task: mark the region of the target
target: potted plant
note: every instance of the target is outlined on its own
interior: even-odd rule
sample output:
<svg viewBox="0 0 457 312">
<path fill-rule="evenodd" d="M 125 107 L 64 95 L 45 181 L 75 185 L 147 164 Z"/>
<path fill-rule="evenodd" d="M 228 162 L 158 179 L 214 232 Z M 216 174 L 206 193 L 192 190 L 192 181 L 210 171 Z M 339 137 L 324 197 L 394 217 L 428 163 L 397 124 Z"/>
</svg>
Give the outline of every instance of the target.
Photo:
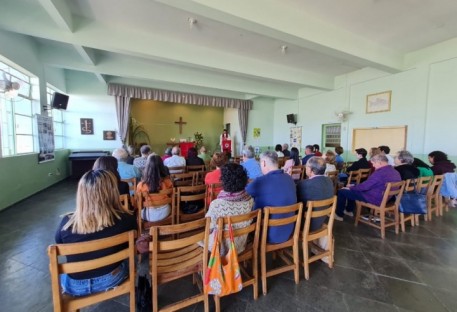
<svg viewBox="0 0 457 312">
<path fill-rule="evenodd" d="M 203 145 L 203 138 L 204 140 L 202 133 L 196 132 L 194 134 L 195 147 L 198 151 Z"/>
<path fill-rule="evenodd" d="M 135 148 L 135 153 L 137 153 L 139 149 L 140 144 L 150 144 L 150 141 L 149 136 L 145 129 L 143 125 L 134 118 L 132 116 L 130 119 L 128 137 L 128 143 L 129 145 L 133 145 Z"/>
</svg>

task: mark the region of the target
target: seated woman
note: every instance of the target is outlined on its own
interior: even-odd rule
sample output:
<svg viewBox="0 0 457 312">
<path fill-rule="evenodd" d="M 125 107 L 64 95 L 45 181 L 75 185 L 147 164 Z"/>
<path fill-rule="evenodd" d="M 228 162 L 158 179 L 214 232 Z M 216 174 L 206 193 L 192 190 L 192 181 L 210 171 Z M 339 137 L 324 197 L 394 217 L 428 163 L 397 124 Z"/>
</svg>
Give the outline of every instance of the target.
<svg viewBox="0 0 457 312">
<path fill-rule="evenodd" d="M 172 182 L 160 156 L 156 155 L 150 155 L 147 160 L 142 179 L 137 186 L 137 193 L 148 193 L 149 200 L 159 203 L 168 199 L 168 195 L 160 193 L 161 190 L 174 188 Z M 169 216 L 171 208 L 166 202 L 165 204 L 148 208 L 144 208 L 141 212 L 142 219 L 152 222 L 154 222 L 162 220 Z"/>
<path fill-rule="evenodd" d="M 284 157 L 284 154 L 282 152 L 282 146 L 281 144 L 277 144 L 275 147 L 275 151 L 277 154 L 278 158 L 280 157 Z"/>
<path fill-rule="evenodd" d="M 417 168 L 413 165 L 414 159 L 413 155 L 410 152 L 402 150 L 404 151 L 399 151 L 394 159 L 395 165 L 394 169 L 395 168 L 400 174 L 402 180 L 414 179 L 418 178 L 420 173 L 418 168 Z"/>
<path fill-rule="evenodd" d="M 109 237 L 132 230 L 137 228 L 136 220 L 134 216 L 122 210 L 119 199 L 119 193 L 117 189 L 117 181 L 115 175 L 106 170 L 90 170 L 79 181 L 76 198 L 76 208 L 75 212 L 64 216 L 55 235 L 56 243 L 63 244 L 96 240 Z M 82 296 L 105 291 L 118 285 L 128 278 L 129 267 L 127 260 L 94 270 L 72 274 L 61 274 L 60 280 L 63 292 L 75 296 Z M 89 253 L 68 256 L 66 261 L 71 262 L 89 260 L 116 253 L 125 247 L 121 245 Z"/>
<path fill-rule="evenodd" d="M 432 151 L 428 156 L 429 161 L 432 165 L 431 169 L 433 170 L 434 175 L 441 175 L 445 173 L 453 173 L 456 168 L 455 164 L 448 160 L 447 156 L 448 155 L 441 151 Z"/>
<path fill-rule="evenodd" d="M 283 168 L 282 168 L 284 172 L 290 175 L 291 175 L 294 180 L 299 180 L 301 175 L 297 174 L 292 175 L 292 167 L 295 166 L 301 165 L 301 163 L 298 150 L 296 147 L 292 147 L 290 151 L 290 157 L 285 163 Z"/>
<path fill-rule="evenodd" d="M 204 165 L 204 162 L 198 155 L 196 148 L 192 147 L 190 148 L 189 148 L 186 160 L 186 164 L 187 166 Z"/>
<path fill-rule="evenodd" d="M 341 171 L 343 169 L 344 165 L 344 160 L 342 156 L 341 156 L 344 152 L 344 151 L 343 147 L 339 146 L 338 146 L 336 147 L 335 148 L 335 155 L 336 153 L 335 159 L 336 167 L 338 171 Z"/>
<path fill-rule="evenodd" d="M 118 166 L 118 162 L 116 158 L 112 156 L 100 156 L 95 162 L 92 169 L 95 170 L 106 170 L 112 173 L 113 173 L 116 178 L 117 182 L 118 190 L 120 194 L 121 195 L 125 194 L 130 195 L 129 192 L 129 185 L 127 182 L 121 181 L 121 179 L 118 170 L 117 171 Z"/>
<path fill-rule="evenodd" d="M 327 175 L 328 172 L 334 171 L 338 170 L 336 169 L 335 160 L 335 154 L 333 151 L 329 150 L 325 153 L 324 157 L 326 165 L 325 173 L 323 174 Z"/>
<path fill-rule="evenodd" d="M 210 167 L 216 167 L 216 169 L 206 174 L 205 179 L 205 185 L 210 185 L 216 183 L 220 183 L 221 181 L 221 168 L 225 163 L 225 157 L 223 153 L 217 152 L 212 155 L 213 156 L 211 160 Z M 207 204 L 209 205 L 212 199 L 208 197 L 207 200 Z M 218 188 L 214 191 L 219 192 L 222 188 Z"/>
<path fill-rule="evenodd" d="M 426 163 L 421 160 L 417 158 L 414 158 L 414 160 L 412 164 L 414 166 L 419 170 L 419 177 L 425 177 L 432 176 L 434 175 L 432 169 Z"/>
<path fill-rule="evenodd" d="M 216 227 L 216 222 L 219 217 L 240 215 L 248 213 L 252 210 L 253 204 L 253 199 L 245 190 L 248 180 L 247 173 L 241 165 L 234 163 L 230 163 L 225 165 L 220 169 L 223 188 L 216 199 L 212 201 L 206 214 L 206 217 L 210 217 L 211 219 L 210 231 L 212 232 Z M 238 254 L 245 250 L 247 235 L 235 237 L 235 247 Z M 249 226 L 250 222 L 241 222 L 232 225 L 234 229 L 237 229 Z M 229 240 L 226 240 L 222 245 L 223 255 L 228 250 Z M 214 236 L 210 234 L 209 249 L 212 250 Z"/>
</svg>

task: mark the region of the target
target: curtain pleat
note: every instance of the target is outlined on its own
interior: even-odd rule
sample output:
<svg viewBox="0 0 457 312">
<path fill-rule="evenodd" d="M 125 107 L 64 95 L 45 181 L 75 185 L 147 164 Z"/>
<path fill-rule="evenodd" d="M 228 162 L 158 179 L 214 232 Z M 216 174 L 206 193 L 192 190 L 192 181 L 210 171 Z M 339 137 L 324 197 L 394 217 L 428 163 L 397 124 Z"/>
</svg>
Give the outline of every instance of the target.
<svg viewBox="0 0 457 312">
<path fill-rule="evenodd" d="M 247 130 L 248 124 L 248 120 L 249 110 L 247 109 L 238 109 L 238 116 L 241 133 L 242 137 L 243 145 L 243 147 L 246 143 Z"/>
<path fill-rule="evenodd" d="M 118 122 L 119 131 L 119 135 L 123 144 L 125 145 L 128 132 L 129 121 L 130 113 L 130 97 L 120 96 L 115 96 L 116 111 Z"/>
</svg>

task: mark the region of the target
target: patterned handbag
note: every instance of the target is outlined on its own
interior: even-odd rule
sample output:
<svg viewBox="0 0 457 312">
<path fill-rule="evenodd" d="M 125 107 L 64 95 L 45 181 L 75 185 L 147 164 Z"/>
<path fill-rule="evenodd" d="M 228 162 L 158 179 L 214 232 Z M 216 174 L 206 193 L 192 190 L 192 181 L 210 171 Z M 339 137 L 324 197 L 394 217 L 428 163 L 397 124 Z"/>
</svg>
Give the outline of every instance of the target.
<svg viewBox="0 0 457 312">
<path fill-rule="evenodd" d="M 225 256 L 220 256 L 220 243 L 217 238 L 219 229 L 217 227 L 214 233 L 214 242 L 209 261 L 204 283 L 204 293 L 220 296 L 223 296 L 238 292 L 242 290 L 242 282 L 238 260 L 234 242 L 233 230 L 231 222 L 229 217 L 228 221 L 228 225 L 230 240 L 230 248 Z"/>
</svg>

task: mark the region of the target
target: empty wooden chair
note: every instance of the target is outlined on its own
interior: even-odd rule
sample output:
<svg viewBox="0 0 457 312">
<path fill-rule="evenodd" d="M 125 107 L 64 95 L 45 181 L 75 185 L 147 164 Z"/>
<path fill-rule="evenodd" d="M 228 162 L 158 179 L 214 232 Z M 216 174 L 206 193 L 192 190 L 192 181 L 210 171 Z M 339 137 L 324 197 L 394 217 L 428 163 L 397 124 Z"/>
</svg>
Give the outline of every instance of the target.
<svg viewBox="0 0 457 312">
<path fill-rule="evenodd" d="M 180 173 L 170 174 L 170 178 L 172 181 L 174 187 L 187 186 L 192 186 L 196 184 L 196 176 L 197 172 L 190 172 L 188 173 Z"/>
<path fill-rule="evenodd" d="M 432 213 L 435 212 L 435 216 L 437 217 L 443 214 L 442 209 L 442 199 L 440 194 L 440 190 L 443 182 L 443 175 L 435 175 L 429 185 L 427 192 L 427 219 L 425 220 L 432 221 Z"/>
<path fill-rule="evenodd" d="M 301 222 L 303 204 L 300 202 L 292 205 L 279 207 L 266 207 L 264 208 L 262 232 L 260 252 L 261 256 L 261 273 L 263 294 L 267 295 L 267 278 L 273 276 L 289 271 L 293 270 L 295 282 L 297 285 L 299 281 L 299 237 Z M 271 244 L 267 242 L 267 235 L 270 228 L 290 224 L 294 224 L 294 229 L 290 238 L 286 242 L 275 244 Z M 283 261 L 285 265 L 267 271 L 266 254 L 271 252 L 277 256 Z M 294 214 L 291 216 L 277 219 L 271 217 L 279 214 Z M 292 254 L 290 251 L 292 248 Z"/>
<path fill-rule="evenodd" d="M 176 188 L 175 192 L 176 196 L 175 202 L 176 208 L 176 223 L 179 224 L 181 223 L 199 219 L 204 217 L 206 213 L 207 209 L 206 199 L 206 185 L 199 185 L 195 186 L 184 186 Z M 189 213 L 185 213 L 188 207 L 195 209 L 195 212 Z"/>
<path fill-rule="evenodd" d="M 163 311 L 175 311 L 200 302 L 204 301 L 204 312 L 209 311 L 208 302 L 208 295 L 203 294 L 203 286 L 198 276 L 199 272 L 205 274 L 208 261 L 208 254 L 207 243 L 205 243 L 203 248 L 198 245 L 199 242 L 204 241 L 209 234 L 209 230 L 210 218 L 193 221 L 182 224 L 163 226 L 151 226 L 150 233 L 152 240 L 149 246 L 150 253 L 149 258 L 149 268 L 152 279 L 152 300 L 154 312 Z M 200 291 L 199 293 L 190 297 L 168 305 L 159 309 L 158 286 L 185 277 L 193 275 L 193 280 L 198 282 Z"/>
<path fill-rule="evenodd" d="M 233 235 L 235 239 L 240 236 L 247 235 L 252 239 L 248 241 L 243 252 L 238 252 L 238 260 L 242 277 L 243 284 L 243 288 L 249 286 L 253 285 L 253 297 L 256 301 L 258 297 L 258 256 L 261 221 L 261 209 L 246 214 L 235 216 L 231 216 L 230 218 L 232 225 L 243 222 L 250 221 L 250 225 L 242 228 L 234 229 L 233 231 Z M 218 228 L 225 230 L 219 232 L 219 240 L 228 239 L 229 237 L 229 233 L 226 229 L 228 222 L 228 217 L 218 218 Z M 214 296 L 216 308 L 216 312 L 220 311 L 220 299 L 218 296 Z"/>
<path fill-rule="evenodd" d="M 130 303 L 130 311 L 135 312 L 135 231 L 130 231 L 120 234 L 102 239 L 77 243 L 65 244 L 53 244 L 48 247 L 48 255 L 50 259 L 50 266 L 51 282 L 54 311 L 78 311 L 82 308 L 129 293 Z M 129 278 L 116 287 L 107 291 L 79 297 L 64 295 L 63 296 L 59 278 L 60 274 L 69 274 L 83 272 L 103 267 L 120 262 L 127 259 L 129 266 Z M 63 257 L 96 251 L 124 244 L 127 246 L 116 253 L 91 260 L 74 262 L 66 262 Z"/>
<path fill-rule="evenodd" d="M 138 210 L 137 215 L 138 231 L 141 235 L 144 231 L 149 231 L 150 226 L 167 225 L 171 225 L 175 223 L 176 215 L 175 201 L 174 188 L 159 191 L 159 194 L 166 195 L 166 197 L 158 200 L 154 200 L 153 195 L 151 198 L 150 194 L 145 192 L 137 194 L 137 208 Z M 142 210 L 145 208 L 150 208 L 161 207 L 165 205 L 170 205 L 170 212 L 169 216 L 164 219 L 154 222 L 143 219 L 143 215 Z"/>
<path fill-rule="evenodd" d="M 399 204 L 404 190 L 405 184 L 404 180 L 399 182 L 394 182 L 386 183 L 386 187 L 381 204 L 379 206 L 369 203 L 360 201 L 356 201 L 357 213 L 356 212 L 355 225 L 357 226 L 359 221 L 380 230 L 382 239 L 385 239 L 385 228 L 391 226 L 395 226 L 395 233 L 398 234 L 399 230 Z M 368 208 L 371 212 L 368 217 L 368 221 L 361 218 L 361 213 L 363 208 Z"/>
<path fill-rule="evenodd" d="M 336 208 L 336 203 L 337 197 L 335 196 L 328 199 L 316 201 L 308 201 L 305 221 L 301 237 L 302 241 L 303 259 L 304 275 L 307 280 L 309 279 L 309 264 L 313 262 L 326 257 L 329 268 L 333 268 L 334 256 L 334 250 L 333 227 L 334 219 Z M 324 218 L 327 217 L 326 221 L 323 222 L 321 228 L 310 231 L 312 219 L 319 218 Z M 326 246 L 318 243 L 319 240 L 323 241 L 326 240 Z M 314 255 L 310 256 L 310 251 L 314 252 Z"/>
</svg>

